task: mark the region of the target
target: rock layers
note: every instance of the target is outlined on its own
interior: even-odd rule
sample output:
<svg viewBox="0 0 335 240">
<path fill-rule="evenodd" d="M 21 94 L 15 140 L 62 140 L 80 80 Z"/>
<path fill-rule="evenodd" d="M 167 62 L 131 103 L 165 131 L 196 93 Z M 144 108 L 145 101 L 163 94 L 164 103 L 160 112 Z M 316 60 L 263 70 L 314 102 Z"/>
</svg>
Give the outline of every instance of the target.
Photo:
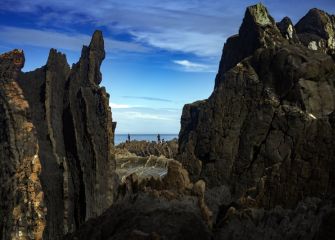
<svg viewBox="0 0 335 240">
<path fill-rule="evenodd" d="M 89 46 L 84 46 L 79 61 L 70 68 L 64 55 L 51 48 L 48 60 L 46 65 L 31 72 L 24 73 L 20 71 L 24 63 L 24 56 L 22 52 L 16 50 L 0 56 L 0 98 L 0 121 L 1 125 L 0 144 L 1 187 L 0 232 L 3 239 L 41 239 L 42 235 L 44 239 L 60 239 L 65 233 L 73 231 L 89 218 L 98 216 L 113 203 L 113 198 L 115 183 L 115 162 L 113 150 L 114 131 L 109 101 L 109 97 L 104 88 L 99 86 L 101 79 L 100 66 L 105 56 L 103 37 L 101 31 L 96 31 Z"/>
<path fill-rule="evenodd" d="M 235 199 L 248 199 L 253 206 L 272 208 L 278 204 L 284 207 L 295 207 L 299 201 L 309 197 L 326 198 L 335 193 L 335 154 L 334 150 L 335 132 L 334 118 L 335 102 L 335 64 L 333 59 L 334 17 L 314 8 L 294 27 L 288 18 L 276 24 L 263 5 L 259 4 L 247 9 L 239 34 L 228 39 L 225 45 L 213 92 L 209 99 L 186 105 L 183 110 L 179 140 L 179 159 L 189 171 L 193 179 L 203 178 L 208 182 L 210 187 L 228 185 Z M 318 49 L 313 47 L 317 38 Z"/>
<path fill-rule="evenodd" d="M 160 157 L 162 155 L 168 158 L 173 158 L 175 159 L 178 152 L 178 144 L 176 139 L 160 143 L 144 141 L 139 141 L 135 140 L 129 142 L 121 143 L 115 147 L 118 149 L 125 149 L 132 153 L 136 154 L 138 156 L 144 157 L 152 155 Z"/>
<path fill-rule="evenodd" d="M 39 154 L 39 147 L 36 133 L 36 129 L 31 120 L 29 114 L 29 104 L 24 98 L 22 90 L 16 81 L 20 71 L 24 64 L 24 56 L 22 51 L 14 50 L 12 52 L 0 55 L 0 128 L 0 181 L 1 185 L 0 192 L 0 239 L 41 239 L 46 223 L 45 214 L 46 216 L 44 197 L 41 181 L 39 177 L 41 172 L 41 160 Z"/>
</svg>

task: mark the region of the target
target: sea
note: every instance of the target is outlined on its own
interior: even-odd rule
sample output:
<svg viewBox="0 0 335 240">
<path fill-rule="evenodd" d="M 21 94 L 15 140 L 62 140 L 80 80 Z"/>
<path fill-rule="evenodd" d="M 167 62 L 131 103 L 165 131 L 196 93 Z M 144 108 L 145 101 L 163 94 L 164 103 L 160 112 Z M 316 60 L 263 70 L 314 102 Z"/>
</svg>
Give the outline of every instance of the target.
<svg viewBox="0 0 335 240">
<path fill-rule="evenodd" d="M 157 141 L 157 134 L 131 134 L 130 132 L 130 140 L 145 140 L 150 142 L 153 141 Z M 115 134 L 115 145 L 117 145 L 123 142 L 126 142 L 128 135 L 129 134 Z M 162 140 L 168 141 L 178 137 L 178 134 L 160 134 L 161 141 Z"/>
</svg>

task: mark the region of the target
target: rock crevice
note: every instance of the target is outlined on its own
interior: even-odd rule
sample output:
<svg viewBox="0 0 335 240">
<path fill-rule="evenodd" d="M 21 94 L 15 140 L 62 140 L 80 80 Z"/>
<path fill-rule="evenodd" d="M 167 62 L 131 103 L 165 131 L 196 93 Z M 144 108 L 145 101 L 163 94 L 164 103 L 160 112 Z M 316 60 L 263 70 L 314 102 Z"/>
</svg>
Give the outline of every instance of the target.
<svg viewBox="0 0 335 240">
<path fill-rule="evenodd" d="M 4 86 L 0 90 L 4 96 L 0 104 L 3 110 L 1 116 L 3 124 L 2 128 L 4 132 L 3 137 L 8 133 L 14 135 L 1 143 L 1 147 L 13 148 L 21 134 L 20 126 L 13 126 L 12 123 L 24 124 L 23 120 L 7 119 L 10 113 L 17 110 L 18 106 L 10 104 L 14 101 L 20 105 L 22 118 L 26 118 L 25 126 L 30 124 L 30 138 L 20 140 L 21 155 L 14 154 L 13 158 L 21 166 L 13 164 L 14 160 L 8 160 L 9 153 L 3 152 L 0 163 L 4 172 L 13 169 L 13 174 L 18 174 L 22 165 L 29 158 L 35 156 L 35 162 L 40 161 L 41 166 L 39 171 L 32 172 L 41 186 L 39 190 L 44 197 L 41 201 L 43 212 L 41 218 L 45 227 L 41 232 L 44 239 L 61 239 L 65 233 L 74 231 L 89 218 L 98 216 L 113 203 L 115 180 L 115 162 L 113 150 L 114 134 L 111 112 L 109 105 L 109 96 L 104 88 L 99 86 L 101 79 L 100 66 L 105 56 L 103 37 L 101 31 L 96 31 L 88 47 L 84 46 L 79 62 L 75 64 L 70 68 L 64 54 L 51 49 L 46 65 L 31 72 L 24 73 L 20 71 L 23 65 L 24 59 L 23 54 L 16 51 L 1 55 L 1 82 Z M 3 239 L 9 239 L 7 224 L 17 227 L 21 226 L 10 219 L 4 219 L 1 223 L 1 230 L 5 231 Z M 26 233 L 22 229 L 23 239 L 42 239 L 32 237 L 32 231 Z M 14 199 L 3 202 L 2 211 L 15 203 Z M 21 194 L 15 193 L 20 203 L 27 201 Z M 31 230 L 33 222 L 24 222 L 23 227 Z M 1 183 L 7 179 L 7 173 L 0 176 Z M 4 61 L 11 61 L 10 65 L 13 69 L 8 69 Z M 22 57 L 22 64 L 18 65 L 17 55 Z M 1 193 L 5 194 L 6 190 L 2 185 Z M 28 211 L 24 214 L 31 215 L 33 210 Z M 37 145 L 28 150 L 29 145 Z M 11 186 L 14 192 L 16 186 Z M 6 58 L 11 55 L 13 59 Z M 34 155 L 29 155 L 32 150 Z M 12 166 L 8 168 L 10 162 Z"/>
</svg>

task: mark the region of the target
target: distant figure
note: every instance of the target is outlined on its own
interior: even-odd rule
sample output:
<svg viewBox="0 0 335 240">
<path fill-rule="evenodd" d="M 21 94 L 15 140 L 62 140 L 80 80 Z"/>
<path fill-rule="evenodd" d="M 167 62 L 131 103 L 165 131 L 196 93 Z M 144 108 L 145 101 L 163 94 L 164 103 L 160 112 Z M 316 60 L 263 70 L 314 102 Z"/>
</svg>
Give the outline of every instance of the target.
<svg viewBox="0 0 335 240">
<path fill-rule="evenodd" d="M 158 134 L 157 137 L 157 143 L 160 143 L 161 139 L 160 138 L 160 134 Z"/>
<path fill-rule="evenodd" d="M 127 142 L 130 142 L 130 138 L 131 140 L 130 135 L 129 133 L 128 135 L 127 139 L 128 138 Z"/>
</svg>

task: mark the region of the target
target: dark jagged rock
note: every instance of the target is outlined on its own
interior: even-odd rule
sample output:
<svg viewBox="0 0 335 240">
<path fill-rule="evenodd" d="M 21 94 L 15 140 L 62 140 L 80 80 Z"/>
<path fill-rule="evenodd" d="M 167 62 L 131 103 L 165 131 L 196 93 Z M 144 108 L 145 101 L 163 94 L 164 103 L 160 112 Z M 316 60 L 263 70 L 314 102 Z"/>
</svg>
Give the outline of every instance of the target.
<svg viewBox="0 0 335 240">
<path fill-rule="evenodd" d="M 222 83 L 224 77 L 224 73 L 233 67 L 239 62 L 243 59 L 249 56 L 257 49 L 263 47 L 269 47 L 278 45 L 287 40 L 282 38 L 279 29 L 278 29 L 274 20 L 268 13 L 267 9 L 262 5 L 262 4 L 258 4 L 247 8 L 243 21 L 238 34 L 228 38 L 224 46 L 223 53 L 220 63 L 219 71 L 216 77 L 215 84 L 215 88 L 221 81 Z"/>
<path fill-rule="evenodd" d="M 283 37 L 287 39 L 290 43 L 300 43 L 300 42 L 293 24 L 290 18 L 286 17 L 284 18 L 283 18 L 281 22 L 277 23 L 277 26 L 281 33 Z"/>
<path fill-rule="evenodd" d="M 119 149 L 127 149 L 130 153 L 134 153 L 138 156 L 145 157 L 152 155 L 156 156 L 158 157 L 162 155 L 166 157 L 166 158 L 170 158 L 175 159 L 178 151 L 178 145 L 177 140 L 173 140 L 164 142 L 165 143 L 160 143 L 144 141 L 138 141 L 134 140 L 134 141 L 127 142 L 119 144 L 116 148 Z"/>
<path fill-rule="evenodd" d="M 70 69 L 64 55 L 51 48 L 46 66 L 27 73 L 20 72 L 23 63 L 14 69 L 19 60 L 6 58 L 18 52 L 2 55 L 4 60 L 0 64 L 2 86 L 0 90 L 3 97 L 0 103 L 2 130 L 0 147 L 7 150 L 1 151 L 1 182 L 1 212 L 13 212 L 16 202 L 32 205 L 29 209 L 17 208 L 19 216 L 30 216 L 29 220 L 22 220 L 18 223 L 12 223 L 18 219 L 5 218 L 1 223 L 1 228 L 3 239 L 10 239 L 10 234 L 19 234 L 23 235 L 22 239 L 40 239 L 43 232 L 43 239 L 61 239 L 64 233 L 73 231 L 89 218 L 98 216 L 113 203 L 115 172 L 115 162 L 113 148 L 115 123 L 113 125 L 109 103 L 109 96 L 104 88 L 98 85 L 101 81 L 100 65 L 105 56 L 104 43 L 101 31 L 96 31 L 88 48 L 84 45 L 79 62 Z M 23 191 L 25 186 L 22 182 L 22 189 L 14 183 L 6 187 L 2 184 L 14 178 L 24 170 L 28 179 L 34 174 L 35 187 L 22 178 L 36 195 L 41 191 L 41 196 L 31 200 L 32 196 L 17 191 Z M 13 197 L 3 197 L 9 191 L 13 191 Z M 7 63 L 11 60 L 13 69 L 8 70 Z M 26 134 L 22 129 L 22 125 L 30 129 Z M 22 153 L 18 154 L 12 149 L 21 148 Z M 39 237 L 33 237 L 36 232 L 40 233 Z M 17 110 L 19 117 L 13 115 Z M 39 171 L 39 160 L 42 166 Z M 36 217 L 36 211 L 41 218 Z M 14 195 L 18 200 L 13 201 Z M 28 166 L 33 160 L 34 164 Z M 36 221 L 30 219 L 34 217 Z"/>
<path fill-rule="evenodd" d="M 237 40 L 231 45 L 232 37 L 225 45 L 220 67 L 214 91 L 209 99 L 184 106 L 181 122 L 181 130 L 179 136 L 179 159 L 189 171 L 193 179 L 203 178 L 208 182 L 210 187 L 228 185 L 232 192 L 234 200 L 242 196 L 256 206 L 271 208 L 279 204 L 285 207 L 293 207 L 301 200 L 309 196 L 325 198 L 335 191 L 335 155 L 334 148 L 335 130 L 332 123 L 335 107 L 335 61 L 328 55 L 320 51 L 313 51 L 300 44 L 291 44 L 282 36 L 274 22 L 261 5 L 257 5 L 248 8 L 238 36 L 232 39 L 239 39 L 241 35 L 249 41 L 243 42 Z M 234 55 L 241 49 L 248 49 L 244 54 Z M 259 36 L 263 36 L 261 45 Z M 270 41 L 274 44 L 264 44 Z"/>
<path fill-rule="evenodd" d="M 187 171 L 183 169 L 180 163 L 176 161 L 170 161 L 168 173 L 163 179 L 150 179 L 140 182 L 136 175 L 132 175 L 128 177 L 124 185 L 120 185 L 118 199 L 112 207 L 99 217 L 88 221 L 76 232 L 65 237 L 65 239 L 80 239 L 84 240 L 105 239 L 189 239 L 211 239 L 211 213 L 205 203 L 204 198 L 205 185 L 203 181 L 199 181 L 194 184 L 190 182 Z"/>
<path fill-rule="evenodd" d="M 330 15 L 324 11 L 314 8 L 309 11 L 295 26 L 297 32 L 302 43 L 309 48 L 315 50 L 320 50 L 329 54 L 335 56 L 335 19 L 334 15 Z"/>
<path fill-rule="evenodd" d="M 286 239 L 290 240 L 301 239 L 334 239 L 335 235 L 334 228 L 332 226 L 334 218 L 334 204 L 328 202 L 324 202 L 319 199 L 307 199 L 304 201 L 299 203 L 295 209 L 283 209 L 282 207 L 278 206 L 273 209 L 268 210 L 253 208 L 243 209 L 239 210 L 233 207 L 229 208 L 225 215 L 220 221 L 214 230 L 215 234 L 215 239 L 232 239 L 236 240 L 253 239 L 272 239 L 277 240 Z"/>
<path fill-rule="evenodd" d="M 36 130 L 30 118 L 29 111 L 29 105 L 16 81 L 20 71 L 24 64 L 24 55 L 22 51 L 14 50 L 14 51 L 0 55 L 0 187 L 0 239 L 41 239 L 46 223 L 45 218 L 46 212 L 43 197 L 43 193 L 39 176 L 41 169 L 38 140 L 36 134 Z"/>
</svg>

